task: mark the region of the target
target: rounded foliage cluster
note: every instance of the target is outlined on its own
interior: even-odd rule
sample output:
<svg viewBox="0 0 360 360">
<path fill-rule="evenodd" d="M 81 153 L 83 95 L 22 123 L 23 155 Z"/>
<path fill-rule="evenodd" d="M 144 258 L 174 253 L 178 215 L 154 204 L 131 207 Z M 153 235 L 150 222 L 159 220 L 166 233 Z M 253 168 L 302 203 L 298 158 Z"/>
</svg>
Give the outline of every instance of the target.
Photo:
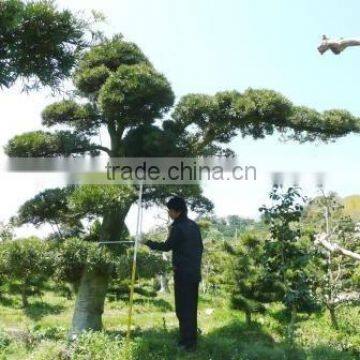
<svg viewBox="0 0 360 360">
<path fill-rule="evenodd" d="M 120 34 L 91 49 L 84 55 L 75 74 L 75 84 L 81 94 L 97 102 L 102 113 L 103 121 L 116 121 L 123 128 L 144 123 L 150 123 L 164 114 L 174 104 L 174 96 L 170 84 L 163 75 L 157 72 L 139 48 L 133 43 L 124 41 Z"/>
</svg>

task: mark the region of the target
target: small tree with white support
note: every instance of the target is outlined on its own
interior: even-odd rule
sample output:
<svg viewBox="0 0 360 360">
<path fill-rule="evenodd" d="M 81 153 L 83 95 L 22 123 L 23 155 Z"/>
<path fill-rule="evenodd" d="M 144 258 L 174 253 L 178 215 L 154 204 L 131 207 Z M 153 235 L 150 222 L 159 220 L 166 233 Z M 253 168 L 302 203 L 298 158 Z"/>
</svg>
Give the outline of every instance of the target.
<svg viewBox="0 0 360 360">
<path fill-rule="evenodd" d="M 346 302 L 355 301 L 356 286 L 351 278 L 355 269 L 353 261 L 339 252 L 334 252 L 325 247 L 317 247 L 318 251 L 319 282 L 317 288 L 317 293 L 323 303 L 329 311 L 332 324 L 334 328 L 338 329 L 338 324 L 336 310 L 339 305 Z M 344 207 L 339 197 L 334 193 L 326 194 L 321 188 L 321 196 L 316 197 L 310 201 L 306 209 L 304 217 L 304 224 L 313 228 L 316 233 L 321 233 L 325 234 L 327 239 L 331 237 L 335 244 L 340 244 L 347 248 L 356 249 L 356 244 L 355 223 L 344 212 Z M 319 245 L 319 237 L 318 239 L 314 244 Z"/>
</svg>

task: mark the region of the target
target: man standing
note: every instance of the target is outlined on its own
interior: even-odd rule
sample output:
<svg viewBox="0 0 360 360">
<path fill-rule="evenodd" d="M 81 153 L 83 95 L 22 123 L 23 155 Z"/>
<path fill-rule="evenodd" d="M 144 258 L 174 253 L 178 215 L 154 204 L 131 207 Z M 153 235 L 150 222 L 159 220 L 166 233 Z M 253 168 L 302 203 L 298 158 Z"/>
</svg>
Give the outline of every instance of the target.
<svg viewBox="0 0 360 360">
<path fill-rule="evenodd" d="M 180 340 L 178 344 L 182 348 L 188 351 L 193 351 L 196 349 L 197 335 L 197 312 L 199 283 L 201 280 L 201 262 L 203 247 L 200 230 L 198 225 L 187 217 L 187 207 L 183 198 L 179 197 L 173 197 L 167 203 L 168 213 L 173 222 L 170 229 L 169 235 L 166 241 L 162 243 L 148 241 L 144 243 L 151 249 L 161 251 L 167 251 L 172 250 L 172 261 L 174 273 L 175 306 L 176 310 L 176 314 L 179 321 Z"/>
</svg>

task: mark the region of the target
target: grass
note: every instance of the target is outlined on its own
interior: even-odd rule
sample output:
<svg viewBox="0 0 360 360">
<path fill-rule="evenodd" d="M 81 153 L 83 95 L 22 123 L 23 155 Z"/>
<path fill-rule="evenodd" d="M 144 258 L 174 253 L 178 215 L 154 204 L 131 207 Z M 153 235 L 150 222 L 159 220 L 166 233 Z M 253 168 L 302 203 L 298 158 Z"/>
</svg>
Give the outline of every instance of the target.
<svg viewBox="0 0 360 360">
<path fill-rule="evenodd" d="M 266 315 L 256 316 L 256 322 L 250 327 L 246 327 L 243 314 L 229 309 L 225 295 L 201 296 L 199 306 L 199 326 L 202 331 L 197 352 L 189 355 L 175 348 L 177 336 L 177 320 L 173 310 L 173 294 L 151 298 L 146 298 L 137 294 L 134 306 L 134 327 L 132 340 L 129 344 L 124 340 L 127 316 L 127 302 L 123 300 L 106 302 L 104 317 L 104 331 L 97 333 L 87 332 L 75 343 L 68 345 L 67 334 L 71 322 L 74 300 L 69 300 L 47 290 L 42 299 L 31 297 L 28 309 L 22 309 L 20 299 L 15 296 L 3 297 L 0 301 L 0 318 L 1 322 L 0 341 L 0 360 L 50 359 L 99 360 L 108 359 L 135 360 L 176 360 L 180 359 L 219 360 L 236 360 L 309 359 L 313 360 L 344 359 L 360 359 L 360 337 L 358 330 L 360 326 L 359 307 L 344 307 L 339 310 L 339 331 L 331 328 L 328 313 L 314 314 L 310 316 L 302 315 L 298 324 L 296 346 L 290 347 L 284 342 L 282 310 L 280 306 L 272 306 Z M 206 310 L 212 308 L 212 313 Z"/>
</svg>

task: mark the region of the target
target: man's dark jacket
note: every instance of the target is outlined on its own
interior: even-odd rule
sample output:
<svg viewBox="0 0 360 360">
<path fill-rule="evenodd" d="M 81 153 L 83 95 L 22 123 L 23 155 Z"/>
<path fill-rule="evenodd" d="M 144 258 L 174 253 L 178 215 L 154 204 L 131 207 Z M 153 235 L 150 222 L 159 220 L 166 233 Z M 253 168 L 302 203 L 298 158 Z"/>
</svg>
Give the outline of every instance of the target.
<svg viewBox="0 0 360 360">
<path fill-rule="evenodd" d="M 162 243 L 150 241 L 144 243 L 153 250 L 166 251 L 172 250 L 172 262 L 175 273 L 182 274 L 187 278 L 192 279 L 195 281 L 201 281 L 201 261 L 203 249 L 203 245 L 200 230 L 198 225 L 184 214 L 178 218 L 172 223 L 169 235 L 166 241 Z"/>
</svg>

